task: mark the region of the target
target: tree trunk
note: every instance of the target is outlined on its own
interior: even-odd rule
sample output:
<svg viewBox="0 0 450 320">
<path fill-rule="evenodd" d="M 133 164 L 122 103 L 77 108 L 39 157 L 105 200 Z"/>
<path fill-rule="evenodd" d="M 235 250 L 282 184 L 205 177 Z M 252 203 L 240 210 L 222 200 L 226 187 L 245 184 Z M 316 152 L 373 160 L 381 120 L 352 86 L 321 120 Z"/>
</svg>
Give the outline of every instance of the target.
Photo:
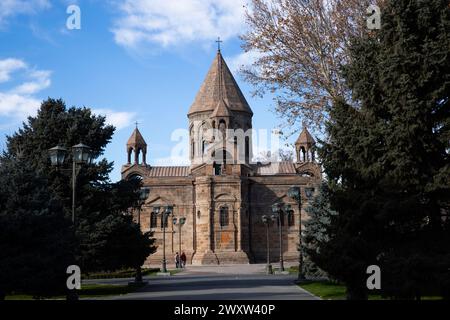
<svg viewBox="0 0 450 320">
<path fill-rule="evenodd" d="M 76 289 L 72 289 L 74 290 L 69 290 L 66 296 L 66 300 L 69 301 L 78 301 L 79 299 L 78 294 Z"/>
<path fill-rule="evenodd" d="M 347 294 L 347 300 L 367 300 L 368 298 L 367 289 L 363 287 L 359 287 L 347 286 L 347 291 L 346 296 Z"/>
<path fill-rule="evenodd" d="M 142 282 L 143 278 L 142 280 L 142 276 L 141 267 L 137 267 L 136 271 L 135 280 L 136 283 L 141 282 Z"/>
</svg>

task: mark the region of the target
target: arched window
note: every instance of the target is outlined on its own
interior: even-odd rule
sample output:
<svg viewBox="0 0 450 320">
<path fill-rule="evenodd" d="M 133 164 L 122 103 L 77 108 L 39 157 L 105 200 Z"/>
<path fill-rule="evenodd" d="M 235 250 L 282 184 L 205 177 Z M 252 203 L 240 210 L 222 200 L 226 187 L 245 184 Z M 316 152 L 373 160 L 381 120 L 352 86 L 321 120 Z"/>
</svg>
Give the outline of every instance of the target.
<svg viewBox="0 0 450 320">
<path fill-rule="evenodd" d="M 281 226 L 284 226 L 284 213 L 282 213 L 279 215 L 279 219 L 277 219 L 277 224 L 279 227 L 281 221 Z"/>
<path fill-rule="evenodd" d="M 308 161 L 307 160 L 306 151 L 304 147 L 301 147 L 300 152 L 301 161 L 304 162 Z"/>
<path fill-rule="evenodd" d="M 151 212 L 150 219 L 150 228 L 157 228 L 157 214 L 155 212 Z"/>
<path fill-rule="evenodd" d="M 167 228 L 168 226 L 168 215 L 164 214 L 161 214 L 161 229 L 165 228 L 163 227 Z"/>
<path fill-rule="evenodd" d="M 221 227 L 225 227 L 229 225 L 229 218 L 228 207 L 225 206 L 220 208 L 220 225 Z"/>
<path fill-rule="evenodd" d="M 221 164 L 219 164 L 215 162 L 213 163 L 214 171 L 214 175 L 216 175 L 217 176 L 222 174 L 221 168 Z"/>
<path fill-rule="evenodd" d="M 130 181 L 135 179 L 139 181 L 142 181 L 143 179 L 143 178 L 140 174 L 136 173 L 133 173 L 133 174 L 129 176 L 128 180 L 130 180 Z"/>
<path fill-rule="evenodd" d="M 208 142 L 204 140 L 202 142 L 202 155 L 206 155 L 208 148 Z"/>
<path fill-rule="evenodd" d="M 250 153 L 249 138 L 247 137 L 245 137 L 245 161 L 247 164 L 250 160 Z"/>
<path fill-rule="evenodd" d="M 222 136 L 221 137 L 221 141 L 224 141 L 226 138 L 226 123 L 223 119 L 219 121 L 219 125 L 218 127 L 219 131 Z"/>
<path fill-rule="evenodd" d="M 295 225 L 295 219 L 294 212 L 291 210 L 288 214 L 288 226 L 290 226 L 290 227 Z"/>
</svg>

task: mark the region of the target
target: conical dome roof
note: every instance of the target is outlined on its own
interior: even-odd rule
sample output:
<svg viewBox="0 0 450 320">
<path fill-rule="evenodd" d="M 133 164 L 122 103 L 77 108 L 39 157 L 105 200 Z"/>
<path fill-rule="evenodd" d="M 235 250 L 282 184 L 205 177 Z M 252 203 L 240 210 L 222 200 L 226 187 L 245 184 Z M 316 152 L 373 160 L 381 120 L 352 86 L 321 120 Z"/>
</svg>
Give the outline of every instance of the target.
<svg viewBox="0 0 450 320">
<path fill-rule="evenodd" d="M 230 117 L 230 112 L 226 103 L 223 99 L 220 99 L 220 100 L 217 104 L 211 117 Z"/>
<path fill-rule="evenodd" d="M 299 136 L 295 144 L 298 145 L 311 145 L 315 144 L 315 141 L 311 134 L 309 132 L 305 125 L 302 131 Z"/>
<path fill-rule="evenodd" d="M 203 83 L 200 88 L 194 101 L 188 113 L 188 115 L 195 113 L 208 111 L 213 112 L 222 99 L 230 111 L 247 112 L 245 113 L 254 114 L 237 84 L 232 74 L 222 56 L 219 50 L 209 70 Z"/>
<path fill-rule="evenodd" d="M 142 146 L 140 147 L 147 146 L 147 145 L 145 141 L 138 128 L 135 128 L 135 129 L 129 139 L 128 138 L 127 146 Z"/>
</svg>

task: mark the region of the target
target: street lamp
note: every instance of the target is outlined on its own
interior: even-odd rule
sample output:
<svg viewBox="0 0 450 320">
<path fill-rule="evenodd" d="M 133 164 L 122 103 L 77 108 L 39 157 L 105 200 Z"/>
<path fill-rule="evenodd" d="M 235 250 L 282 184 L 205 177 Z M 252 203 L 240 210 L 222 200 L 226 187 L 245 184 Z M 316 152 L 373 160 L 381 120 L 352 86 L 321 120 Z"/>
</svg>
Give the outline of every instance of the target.
<svg viewBox="0 0 450 320">
<path fill-rule="evenodd" d="M 266 270 L 267 274 L 271 274 L 273 273 L 272 266 L 270 263 L 270 255 L 269 236 L 269 230 L 270 224 L 277 218 L 273 215 L 263 215 L 262 217 L 262 221 L 266 226 L 266 235 L 267 255 L 267 261 Z"/>
<path fill-rule="evenodd" d="M 91 154 L 91 148 L 88 146 L 84 144 L 80 143 L 72 147 L 74 163 L 75 162 L 78 164 L 90 164 L 92 159 Z"/>
<path fill-rule="evenodd" d="M 288 192 L 288 196 L 297 202 L 299 211 L 299 259 L 298 276 L 298 280 L 304 280 L 305 278 L 303 267 L 302 240 L 302 229 L 301 208 L 302 204 L 301 193 L 300 187 L 294 186 L 293 186 L 289 188 Z M 308 188 L 307 196 L 308 198 L 312 196 L 312 193 L 309 192 L 310 188 Z"/>
<path fill-rule="evenodd" d="M 140 221 L 141 212 L 142 206 L 145 202 L 145 201 L 148 197 L 150 192 L 150 188 L 148 187 L 141 187 L 140 190 L 138 204 L 138 208 L 137 206 L 138 212 L 138 223 L 139 229 L 141 228 Z M 142 276 L 141 267 L 139 264 L 136 269 L 135 282 L 138 283 L 142 283 Z"/>
<path fill-rule="evenodd" d="M 59 145 L 50 149 L 49 150 L 49 155 L 52 166 L 60 166 L 64 164 L 65 156 L 66 158 L 67 149 Z"/>
<path fill-rule="evenodd" d="M 145 201 L 148 197 L 150 192 L 150 188 L 148 187 L 141 187 L 140 190 L 138 205 L 138 225 L 140 226 L 141 207 L 145 202 Z"/>
<path fill-rule="evenodd" d="M 76 178 L 82 165 L 91 164 L 93 159 L 93 155 L 89 146 L 88 146 L 81 143 L 72 147 L 72 224 L 75 224 L 76 184 Z M 57 168 L 61 167 L 64 163 L 69 150 L 63 147 L 58 145 L 48 150 L 51 165 Z M 76 290 L 69 290 L 69 293 L 67 295 L 67 300 L 78 300 L 78 296 Z"/>
<path fill-rule="evenodd" d="M 280 254 L 280 271 L 284 271 L 283 250 L 283 236 L 282 219 L 282 215 L 289 209 L 288 205 L 284 205 L 283 203 L 276 203 L 272 205 L 272 211 L 275 217 L 277 217 L 278 221 L 279 231 Z"/>
<path fill-rule="evenodd" d="M 165 248 L 165 243 L 166 223 L 169 215 L 173 213 L 173 206 L 167 205 L 168 206 L 164 206 L 162 212 L 161 211 L 162 216 L 163 234 L 163 252 L 162 271 L 163 273 L 167 273 L 167 266 Z M 158 207 L 154 208 L 154 213 L 158 214 L 158 213 L 160 209 L 161 208 Z"/>
<path fill-rule="evenodd" d="M 180 217 L 178 220 L 175 216 L 173 219 L 173 224 L 176 226 L 178 226 L 179 246 L 179 253 L 181 257 L 181 227 L 185 224 L 186 220 L 186 218 L 184 217 Z"/>
<path fill-rule="evenodd" d="M 87 164 L 91 164 L 93 159 L 93 155 L 90 147 L 81 143 L 72 147 L 72 223 L 75 224 L 75 212 L 76 196 L 75 192 L 76 188 L 76 178 L 80 168 L 79 166 Z M 63 165 L 65 161 L 67 154 L 67 149 L 59 145 L 48 150 L 51 165 L 55 167 L 59 167 Z"/>
</svg>

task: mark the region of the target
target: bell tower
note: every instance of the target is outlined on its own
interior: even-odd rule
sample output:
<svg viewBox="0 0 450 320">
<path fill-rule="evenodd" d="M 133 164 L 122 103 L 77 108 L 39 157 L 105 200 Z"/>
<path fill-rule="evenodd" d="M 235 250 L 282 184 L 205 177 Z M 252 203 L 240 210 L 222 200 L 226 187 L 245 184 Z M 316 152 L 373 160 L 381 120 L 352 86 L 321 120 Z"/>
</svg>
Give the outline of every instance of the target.
<svg viewBox="0 0 450 320">
<path fill-rule="evenodd" d="M 225 61 L 219 47 L 215 58 L 202 84 L 188 113 L 189 125 L 190 149 L 191 170 L 206 164 L 212 167 L 206 170 L 208 175 L 223 175 L 230 171 L 229 165 L 240 163 L 248 164 L 251 159 L 251 133 L 253 113 Z M 239 133 L 237 138 L 235 132 Z"/>
<path fill-rule="evenodd" d="M 315 155 L 314 151 L 315 141 L 311 134 L 309 132 L 306 125 L 303 123 L 303 129 L 295 143 L 297 163 L 315 162 Z"/>
<path fill-rule="evenodd" d="M 138 128 L 137 124 L 136 122 L 136 127 L 132 134 L 128 140 L 127 145 L 127 164 L 130 165 L 132 160 L 132 156 L 134 152 L 134 164 L 141 165 L 146 165 L 146 161 L 147 145 L 145 141 Z M 142 152 L 142 162 L 140 163 L 139 159 Z"/>
</svg>

